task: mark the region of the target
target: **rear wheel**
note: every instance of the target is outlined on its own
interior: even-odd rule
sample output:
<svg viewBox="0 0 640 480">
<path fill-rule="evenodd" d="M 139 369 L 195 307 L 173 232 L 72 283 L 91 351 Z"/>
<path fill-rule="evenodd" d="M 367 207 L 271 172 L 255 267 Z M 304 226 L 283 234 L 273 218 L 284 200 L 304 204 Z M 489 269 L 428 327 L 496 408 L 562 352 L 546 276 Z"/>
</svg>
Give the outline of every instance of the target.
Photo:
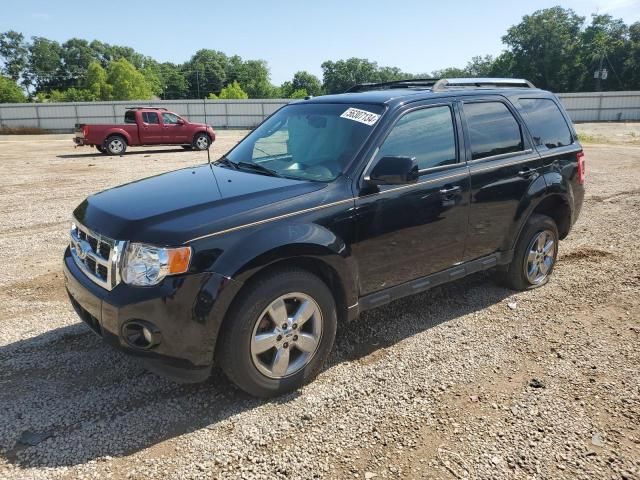
<svg viewBox="0 0 640 480">
<path fill-rule="evenodd" d="M 302 270 L 281 270 L 272 273 L 249 285 L 234 304 L 229 312 L 220 341 L 217 354 L 220 365 L 231 381 L 250 394 L 261 397 L 276 396 L 298 388 L 312 379 L 319 373 L 331 350 L 335 337 L 337 321 L 336 306 L 331 292 L 324 282 L 314 275 Z"/>
<path fill-rule="evenodd" d="M 546 215 L 534 214 L 528 221 L 521 234 L 514 252 L 514 257 L 507 270 L 503 275 L 503 282 L 509 287 L 516 290 L 524 290 L 536 288 L 547 283 L 555 265 L 558 251 L 558 244 L 559 240 L 557 227 L 554 221 Z"/>
<path fill-rule="evenodd" d="M 104 145 L 104 147 L 110 155 L 120 155 L 124 154 L 127 148 L 127 142 L 123 137 L 119 136 L 112 136 L 107 139 Z"/>
<path fill-rule="evenodd" d="M 194 137 L 193 141 L 192 146 L 194 149 L 202 151 L 202 150 L 206 150 L 209 148 L 210 140 L 209 136 L 205 133 L 199 133 Z"/>
</svg>

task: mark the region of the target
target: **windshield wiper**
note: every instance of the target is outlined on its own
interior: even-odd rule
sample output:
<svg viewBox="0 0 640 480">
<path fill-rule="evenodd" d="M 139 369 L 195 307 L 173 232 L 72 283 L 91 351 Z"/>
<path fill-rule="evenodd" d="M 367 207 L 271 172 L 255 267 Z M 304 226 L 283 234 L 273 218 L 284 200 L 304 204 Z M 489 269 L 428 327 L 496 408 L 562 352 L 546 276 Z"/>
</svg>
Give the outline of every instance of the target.
<svg viewBox="0 0 640 480">
<path fill-rule="evenodd" d="M 277 171 L 267 168 L 262 165 L 248 162 L 239 162 L 235 164 L 237 168 L 241 168 L 248 169 L 264 174 L 271 176 L 282 177 Z"/>
<path fill-rule="evenodd" d="M 227 166 L 228 166 L 234 169 L 238 169 L 238 165 L 230 160 L 225 156 L 221 156 L 215 163 L 217 164 L 221 164 Z"/>
</svg>

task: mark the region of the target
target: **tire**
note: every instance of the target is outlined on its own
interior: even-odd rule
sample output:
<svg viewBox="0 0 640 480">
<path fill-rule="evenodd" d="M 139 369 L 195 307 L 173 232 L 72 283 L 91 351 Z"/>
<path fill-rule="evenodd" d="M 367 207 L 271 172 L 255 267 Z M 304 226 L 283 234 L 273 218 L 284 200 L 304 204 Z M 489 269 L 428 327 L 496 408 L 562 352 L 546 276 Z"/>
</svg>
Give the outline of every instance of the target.
<svg viewBox="0 0 640 480">
<path fill-rule="evenodd" d="M 193 149 L 201 151 L 209 149 L 210 143 L 210 139 L 208 134 L 202 132 L 195 135 L 193 139 L 192 146 Z"/>
<path fill-rule="evenodd" d="M 519 238 L 514 252 L 514 256 L 506 271 L 502 273 L 501 278 L 503 285 L 515 290 L 527 290 L 539 287 L 547 283 L 553 271 L 557 258 L 559 237 L 556 223 L 547 215 L 533 214 L 525 226 Z"/>
<path fill-rule="evenodd" d="M 107 152 L 104 147 L 105 146 L 99 145 L 97 145 L 95 146 L 98 151 L 103 154 L 107 154 Z"/>
<path fill-rule="evenodd" d="M 337 315 L 335 301 L 330 290 L 322 280 L 307 271 L 296 269 L 284 269 L 269 273 L 246 286 L 228 312 L 217 349 L 217 360 L 227 377 L 240 388 L 251 395 L 264 398 L 277 396 L 296 389 L 315 378 L 328 357 L 334 342 L 337 324 Z M 299 326 L 296 320 L 296 312 L 302 322 Z"/>
<path fill-rule="evenodd" d="M 126 151 L 127 147 L 127 143 L 125 138 L 119 135 L 114 135 L 106 139 L 104 146 L 107 153 L 114 156 L 123 155 Z"/>
</svg>

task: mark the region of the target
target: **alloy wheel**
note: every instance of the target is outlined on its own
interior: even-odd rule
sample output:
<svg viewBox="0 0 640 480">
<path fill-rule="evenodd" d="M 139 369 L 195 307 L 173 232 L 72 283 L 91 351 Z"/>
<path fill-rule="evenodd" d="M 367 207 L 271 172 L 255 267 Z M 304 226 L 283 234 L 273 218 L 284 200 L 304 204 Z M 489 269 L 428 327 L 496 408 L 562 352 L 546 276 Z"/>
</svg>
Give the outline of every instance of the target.
<svg viewBox="0 0 640 480">
<path fill-rule="evenodd" d="M 547 279 L 555 260 L 557 246 L 553 234 L 550 230 L 545 230 L 536 234 L 531 241 L 527 250 L 527 255 L 525 258 L 525 274 L 530 284 L 535 285 L 542 283 Z"/>
<path fill-rule="evenodd" d="M 304 293 L 295 292 L 280 296 L 272 302 L 261 314 L 257 320 L 252 333 L 250 349 L 253 363 L 260 373 L 270 378 L 279 379 L 291 376 L 303 369 L 314 357 L 318 348 L 322 334 L 322 315 L 319 307 L 315 300 Z"/>
</svg>

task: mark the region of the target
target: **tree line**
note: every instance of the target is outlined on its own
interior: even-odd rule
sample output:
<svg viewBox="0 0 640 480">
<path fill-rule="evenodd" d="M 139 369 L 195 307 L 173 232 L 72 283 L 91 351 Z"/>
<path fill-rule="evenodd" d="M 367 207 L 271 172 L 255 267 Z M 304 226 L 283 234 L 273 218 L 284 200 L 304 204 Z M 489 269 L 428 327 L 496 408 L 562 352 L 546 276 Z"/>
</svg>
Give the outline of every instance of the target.
<svg viewBox="0 0 640 480">
<path fill-rule="evenodd" d="M 161 63 L 128 47 L 74 38 L 62 43 L 42 37 L 33 37 L 28 41 L 20 32 L 8 31 L 0 34 L 0 103 L 31 101 L 71 101 L 217 98 L 303 98 L 308 95 L 342 92 L 357 83 L 392 81 L 407 78 L 476 77 L 521 77 L 532 81 L 536 86 L 556 92 L 607 90 L 640 90 L 640 21 L 630 25 L 607 14 L 593 14 L 588 22 L 572 10 L 560 6 L 537 11 L 523 17 L 520 23 L 509 28 L 502 38 L 505 49 L 499 56 L 475 56 L 463 67 L 452 67 L 427 73 L 403 72 L 399 68 L 383 66 L 364 58 L 352 58 L 322 63 L 322 80 L 307 71 L 298 71 L 292 79 L 278 86 L 271 84 L 268 63 L 263 60 L 247 60 L 210 49 L 200 49 L 187 61 L 181 64 L 167 62 Z"/>
</svg>

